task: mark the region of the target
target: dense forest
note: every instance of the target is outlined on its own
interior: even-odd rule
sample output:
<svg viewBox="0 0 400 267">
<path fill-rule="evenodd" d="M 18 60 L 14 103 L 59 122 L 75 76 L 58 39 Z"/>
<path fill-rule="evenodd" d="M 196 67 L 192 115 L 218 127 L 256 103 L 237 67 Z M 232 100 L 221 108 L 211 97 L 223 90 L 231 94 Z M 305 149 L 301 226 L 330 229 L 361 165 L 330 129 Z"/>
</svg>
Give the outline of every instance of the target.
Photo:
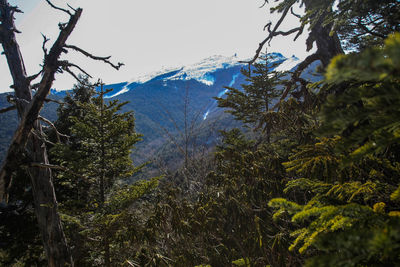
<svg viewBox="0 0 400 267">
<path fill-rule="evenodd" d="M 197 153 L 187 145 L 188 135 L 176 144 L 182 154 L 181 166 L 156 177 L 145 177 L 145 165 L 135 166 L 130 155 L 142 136 L 136 132 L 134 113 L 121 110 L 127 103 L 103 98 L 108 90 L 90 80 L 89 75 L 74 75 L 77 65 L 58 59 L 67 50 L 74 50 L 116 68 L 122 66 L 65 43 L 82 13 L 80 9 L 53 7 L 70 15 L 70 21 L 60 25 L 60 35 L 51 49 L 44 49 L 45 58 L 42 72 L 35 76 L 27 76 L 14 34 L 13 14 L 19 10 L 0 0 L 0 39 L 14 82 L 15 97 L 9 99 L 10 107 L 0 112 L 17 109 L 20 121 L 0 170 L 0 266 L 309 266 L 400 266 L 400 2 L 396 0 L 287 0 L 265 1 L 263 8 L 280 15 L 279 21 L 265 25 L 266 37 L 259 45 L 254 57 L 242 71 L 248 81 L 239 88 L 227 87 L 226 96 L 216 98 L 218 105 L 243 124 L 243 128 L 220 132 L 223 141 L 207 153 Z M 268 43 L 278 36 L 288 38 L 288 45 L 301 34 L 307 34 L 307 50 L 314 51 L 291 72 L 275 72 L 267 53 Z M 39 115 L 56 73 L 61 71 L 72 73 L 79 81 L 57 109 L 58 118 L 54 123 Z M 314 62 L 320 62 L 318 70 L 322 78 L 316 82 L 305 78 L 303 71 Z M 289 15 L 299 19 L 298 27 L 286 30 L 281 27 Z M 305 11 L 297 15 L 294 10 L 300 6 Z M 131 179 L 140 172 L 142 180 Z M 41 79 L 37 85 L 30 83 L 36 79 Z"/>
</svg>

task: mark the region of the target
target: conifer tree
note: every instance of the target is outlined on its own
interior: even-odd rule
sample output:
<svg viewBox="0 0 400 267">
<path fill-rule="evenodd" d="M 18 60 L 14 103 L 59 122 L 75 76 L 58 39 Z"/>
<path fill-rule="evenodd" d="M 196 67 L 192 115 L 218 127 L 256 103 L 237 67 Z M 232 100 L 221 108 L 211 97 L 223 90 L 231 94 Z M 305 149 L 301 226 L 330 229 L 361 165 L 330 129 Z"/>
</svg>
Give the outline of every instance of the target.
<svg viewBox="0 0 400 267">
<path fill-rule="evenodd" d="M 247 79 L 248 84 L 242 84 L 242 91 L 231 87 L 226 87 L 227 90 L 226 97 L 222 98 L 217 98 L 219 107 L 228 108 L 227 112 L 235 116 L 236 119 L 253 125 L 256 130 L 261 129 L 266 135 L 268 142 L 270 142 L 271 135 L 271 131 L 277 122 L 274 115 L 276 112 L 275 105 L 278 101 L 282 93 L 282 87 L 279 88 L 278 86 L 284 74 L 271 71 L 276 67 L 271 64 L 267 55 L 263 59 L 253 65 L 255 67 L 248 70 L 242 69 L 242 73 Z"/>
<path fill-rule="evenodd" d="M 68 105 L 58 111 L 61 115 L 57 125 L 69 126 L 70 135 L 68 143 L 57 143 L 51 150 L 53 160 L 63 167 L 63 171 L 58 172 L 56 183 L 62 205 L 63 217 L 69 227 L 68 236 L 75 246 L 74 253 L 77 263 L 84 265 L 90 265 L 99 260 L 106 266 L 110 266 L 116 256 L 111 252 L 111 244 L 117 242 L 115 235 L 125 227 L 126 220 L 130 218 L 128 210 L 129 204 L 154 188 L 158 184 L 156 180 L 129 185 L 124 185 L 123 179 L 131 177 L 138 169 L 133 166 L 131 154 L 134 144 L 140 140 L 140 135 L 134 130 L 134 118 L 132 112 L 124 112 L 120 109 L 127 103 L 120 103 L 116 100 L 108 100 L 104 97 L 110 90 L 103 91 L 102 84 L 100 92 L 94 94 L 93 86 L 86 80 L 75 87 L 74 95 L 66 97 Z"/>
</svg>

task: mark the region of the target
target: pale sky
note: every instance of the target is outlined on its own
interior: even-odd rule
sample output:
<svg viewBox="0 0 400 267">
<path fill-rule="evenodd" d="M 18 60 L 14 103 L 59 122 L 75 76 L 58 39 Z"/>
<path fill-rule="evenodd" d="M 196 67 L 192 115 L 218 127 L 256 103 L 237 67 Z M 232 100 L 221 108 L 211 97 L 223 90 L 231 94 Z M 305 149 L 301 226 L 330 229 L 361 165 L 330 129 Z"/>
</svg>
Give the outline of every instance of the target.
<svg viewBox="0 0 400 267">
<path fill-rule="evenodd" d="M 118 72 L 102 62 L 97 62 L 72 52 L 66 58 L 79 65 L 92 75 L 95 79 L 100 78 L 107 84 L 128 81 L 135 77 L 167 67 L 181 66 L 194 63 L 214 55 L 232 56 L 236 53 L 240 59 L 252 58 L 259 42 L 264 39 L 267 33 L 263 31 L 263 27 L 269 20 L 276 21 L 276 16 L 270 16 L 268 8 L 259 8 L 264 1 L 260 0 L 97 0 L 53 0 L 54 4 L 66 8 L 66 2 L 75 7 L 83 7 L 83 13 L 81 18 L 67 43 L 76 45 L 94 54 L 101 56 L 111 55 L 114 63 L 121 62 L 125 64 Z M 50 38 L 49 47 L 56 38 L 58 31 L 58 22 L 65 22 L 68 18 L 61 12 L 51 9 L 44 0 L 14 0 L 9 2 L 17 5 L 26 13 L 17 15 L 17 27 L 22 33 L 17 36 L 29 75 L 37 73 L 43 58 L 41 32 Z M 289 38 L 274 39 L 268 52 L 279 52 L 288 57 L 295 55 L 302 59 L 306 55 L 304 38 L 300 38 L 296 43 L 291 42 L 294 36 Z M 0 92 L 10 91 L 11 79 L 5 57 L 0 55 Z M 57 75 L 53 87 L 59 90 L 70 89 L 75 82 L 68 73 Z M 286 29 L 296 25 L 297 18 L 288 22 Z"/>
</svg>

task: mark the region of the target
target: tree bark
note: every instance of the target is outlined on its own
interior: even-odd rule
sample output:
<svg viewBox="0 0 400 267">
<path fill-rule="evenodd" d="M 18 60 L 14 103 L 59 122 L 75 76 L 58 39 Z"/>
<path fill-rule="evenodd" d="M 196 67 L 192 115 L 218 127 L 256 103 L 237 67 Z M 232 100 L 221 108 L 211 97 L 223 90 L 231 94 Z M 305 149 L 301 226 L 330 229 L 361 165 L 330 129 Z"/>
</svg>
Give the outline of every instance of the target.
<svg viewBox="0 0 400 267">
<path fill-rule="evenodd" d="M 311 50 L 314 40 L 317 47 L 317 54 L 324 68 L 328 66 L 330 62 L 333 57 L 339 54 L 343 54 L 344 52 L 341 45 L 340 40 L 337 33 L 330 34 L 332 24 L 330 24 L 323 26 L 324 19 L 325 19 L 328 12 L 329 11 L 325 11 L 325 13 L 319 16 L 318 21 L 312 28 L 309 36 L 307 40 L 307 50 Z M 304 3 L 306 12 L 313 8 L 311 0 L 305 0 Z"/>
</svg>

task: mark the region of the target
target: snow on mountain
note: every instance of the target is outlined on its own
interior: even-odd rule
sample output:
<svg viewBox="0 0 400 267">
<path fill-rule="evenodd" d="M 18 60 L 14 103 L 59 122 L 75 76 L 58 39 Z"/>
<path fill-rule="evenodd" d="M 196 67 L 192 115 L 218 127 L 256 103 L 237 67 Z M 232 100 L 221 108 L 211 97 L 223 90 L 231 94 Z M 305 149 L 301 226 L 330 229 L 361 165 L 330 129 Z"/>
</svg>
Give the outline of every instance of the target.
<svg viewBox="0 0 400 267">
<path fill-rule="evenodd" d="M 162 80 L 163 82 L 163 86 L 167 86 L 167 82 L 170 81 L 182 80 L 184 81 L 192 79 L 209 86 L 215 85 L 215 71 L 222 69 L 226 69 L 237 66 L 244 65 L 236 55 L 229 57 L 218 55 L 216 55 L 206 58 L 199 62 L 194 64 L 182 67 L 164 67 L 160 70 L 143 75 L 137 76 L 131 79 L 122 86 L 112 92 L 107 98 L 111 98 L 127 92 L 137 86 L 151 81 Z M 290 58 L 285 58 L 282 54 L 274 52 L 268 54 L 269 60 L 271 64 L 276 63 L 280 64 L 274 69 L 277 71 L 289 71 L 296 67 L 296 65 L 300 63 L 300 59 L 294 56 Z M 217 95 L 220 97 L 225 94 L 227 90 L 223 90 Z M 228 86 L 232 86 L 238 76 L 234 76 L 230 85 Z"/>
<path fill-rule="evenodd" d="M 188 66 L 182 68 L 182 70 L 173 76 L 168 79 L 173 80 L 187 80 L 194 79 L 200 82 L 210 86 L 214 84 L 215 78 L 210 74 L 219 69 L 222 69 L 240 65 L 239 60 L 236 55 L 231 57 L 227 57 L 216 55 L 205 59 L 196 64 Z"/>
<path fill-rule="evenodd" d="M 103 97 L 106 98 L 112 98 L 124 93 L 128 92 L 130 90 L 126 87 L 128 86 L 124 86 L 121 90 L 111 95 L 107 95 Z"/>
<path fill-rule="evenodd" d="M 206 120 L 207 118 L 207 117 L 212 109 L 216 108 L 217 104 L 217 102 L 215 99 L 212 104 L 203 115 L 203 120 Z M 235 83 L 237 78 L 239 77 L 239 73 L 235 74 L 234 74 L 230 83 L 228 87 L 232 87 Z M 228 92 L 228 89 L 224 89 L 224 90 L 220 92 L 220 93 L 216 96 L 221 97 Z"/>
<path fill-rule="evenodd" d="M 142 84 L 152 80 L 160 76 L 165 76 L 163 75 L 169 73 L 173 72 L 177 72 L 181 70 L 183 68 L 175 67 L 162 67 L 161 70 L 159 70 L 145 74 L 135 77 L 128 81 L 128 85 L 135 83 Z"/>
<path fill-rule="evenodd" d="M 272 53 L 268 53 L 268 57 L 270 61 L 271 59 L 273 62 L 284 61 L 288 59 L 281 54 L 282 53 L 273 52 Z"/>
<path fill-rule="evenodd" d="M 180 67 L 167 68 L 144 75 L 139 76 L 134 78 L 129 81 L 127 86 L 133 83 L 137 83 L 141 84 L 145 83 L 154 79 L 161 80 L 159 79 L 168 80 L 189 80 L 194 79 L 200 82 L 210 86 L 214 84 L 215 79 L 212 75 L 212 73 L 219 69 L 222 69 L 240 65 L 239 60 L 236 55 L 231 57 L 227 57 L 219 55 L 216 55 L 205 59 L 195 64 L 178 68 Z"/>
<path fill-rule="evenodd" d="M 296 67 L 301 61 L 300 59 L 293 55 L 293 56 L 283 61 L 279 66 L 275 68 L 275 71 L 289 71 Z"/>
</svg>

